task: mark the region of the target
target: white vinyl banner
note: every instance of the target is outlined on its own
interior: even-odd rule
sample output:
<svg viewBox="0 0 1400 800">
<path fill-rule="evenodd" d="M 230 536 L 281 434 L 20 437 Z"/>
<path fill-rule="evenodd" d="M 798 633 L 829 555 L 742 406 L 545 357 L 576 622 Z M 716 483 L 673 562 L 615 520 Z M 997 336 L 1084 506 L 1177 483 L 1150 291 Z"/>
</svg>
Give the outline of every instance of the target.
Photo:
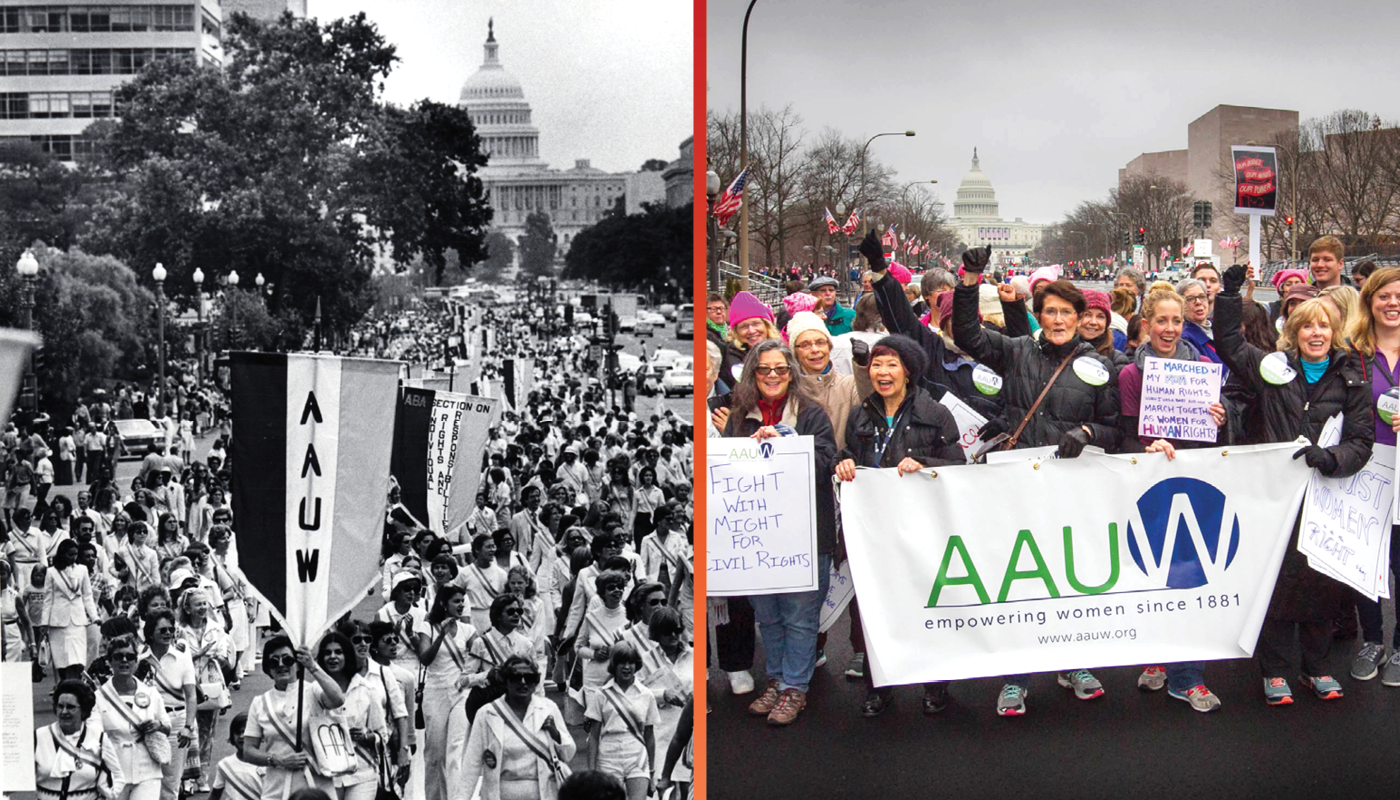
<svg viewBox="0 0 1400 800">
<path fill-rule="evenodd" d="M 429 521 L 433 530 L 453 532 L 464 523 L 471 512 L 481 477 L 480 463 L 489 430 L 499 413 L 499 400 L 442 391 L 434 392 L 428 432 L 428 469 L 427 480 Z"/>
<path fill-rule="evenodd" d="M 1070 669 L 1248 657 L 1252 654 L 1311 470 L 1291 457 L 1296 443 L 1180 451 L 1173 462 L 1158 453 L 946 467 L 900 478 L 894 470 L 859 470 L 855 480 L 841 485 L 840 505 L 850 565 L 861 607 L 875 685 L 891 685 Z"/>
<path fill-rule="evenodd" d="M 1345 478 L 1328 478 L 1313 470 L 1301 516 L 1298 550 L 1307 556 L 1310 567 L 1354 588 L 1374 600 L 1389 596 L 1389 546 L 1396 447 L 1374 444 L 1371 459 L 1358 473 Z"/>
<path fill-rule="evenodd" d="M 814 447 L 811 436 L 788 436 L 768 439 L 760 443 L 748 438 L 721 438 L 709 440 L 707 447 L 707 595 L 714 596 L 766 594 L 815 591 L 819 586 L 816 540 Z"/>
</svg>

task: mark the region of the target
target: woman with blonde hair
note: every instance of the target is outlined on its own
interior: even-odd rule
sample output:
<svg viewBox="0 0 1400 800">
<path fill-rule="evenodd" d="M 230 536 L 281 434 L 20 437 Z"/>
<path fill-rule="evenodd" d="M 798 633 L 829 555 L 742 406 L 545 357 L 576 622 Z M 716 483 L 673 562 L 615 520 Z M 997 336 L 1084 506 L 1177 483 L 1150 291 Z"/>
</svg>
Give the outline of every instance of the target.
<svg viewBox="0 0 1400 800">
<path fill-rule="evenodd" d="M 753 346 L 767 339 L 781 339 L 781 335 L 776 325 L 773 309 L 748 292 L 742 291 L 734 295 L 729 307 L 729 319 L 730 331 L 718 380 L 727 388 L 732 388 L 739 382 L 745 357 Z"/>
<path fill-rule="evenodd" d="M 1350 345 L 1364 363 L 1373 402 L 1380 408 L 1382 403 L 1394 403 L 1400 392 L 1396 387 L 1400 382 L 1400 268 L 1387 267 L 1375 271 L 1366 280 L 1348 330 Z M 1362 645 L 1351 667 L 1351 676 L 1357 680 L 1371 680 L 1380 671 L 1383 686 L 1400 686 L 1400 626 L 1393 631 L 1391 657 L 1386 661 L 1382 609 L 1378 601 L 1356 592 L 1355 597 L 1362 637 Z M 1391 422 L 1377 413 L 1374 424 L 1375 440 L 1378 445 L 1396 446 L 1400 415 L 1391 411 Z M 1393 573 L 1400 570 L 1400 526 L 1392 526 L 1389 568 Z"/>
<path fill-rule="evenodd" d="M 1353 286 L 1339 285 L 1322 289 L 1319 293 L 1319 297 L 1325 298 L 1337 308 L 1339 315 L 1340 327 L 1338 333 L 1343 333 L 1350 330 L 1352 320 L 1356 318 L 1360 302 L 1360 294 Z"/>
</svg>

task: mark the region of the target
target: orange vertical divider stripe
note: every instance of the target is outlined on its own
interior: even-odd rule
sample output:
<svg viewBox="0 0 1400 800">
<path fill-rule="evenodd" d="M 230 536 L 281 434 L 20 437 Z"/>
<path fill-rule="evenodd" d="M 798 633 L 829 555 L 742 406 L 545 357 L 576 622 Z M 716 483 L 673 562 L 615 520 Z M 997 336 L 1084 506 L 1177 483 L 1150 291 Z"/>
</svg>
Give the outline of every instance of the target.
<svg viewBox="0 0 1400 800">
<path fill-rule="evenodd" d="M 708 414 L 705 394 L 699 390 L 706 383 L 701 377 L 701 365 L 707 365 L 705 300 L 707 292 L 707 271 L 708 261 L 706 243 L 707 215 L 706 177 L 707 165 L 706 129 L 706 69 L 707 33 L 705 0 L 694 0 L 693 60 L 694 141 L 693 145 L 694 221 L 693 240 L 694 332 L 692 336 L 694 359 L 693 423 L 694 531 L 694 698 L 693 702 L 694 736 L 694 788 L 697 799 L 707 797 L 707 713 L 700 708 L 707 691 L 708 624 L 706 616 L 705 544 L 708 527 L 707 504 L 702 479 L 706 463 L 706 419 Z"/>
</svg>

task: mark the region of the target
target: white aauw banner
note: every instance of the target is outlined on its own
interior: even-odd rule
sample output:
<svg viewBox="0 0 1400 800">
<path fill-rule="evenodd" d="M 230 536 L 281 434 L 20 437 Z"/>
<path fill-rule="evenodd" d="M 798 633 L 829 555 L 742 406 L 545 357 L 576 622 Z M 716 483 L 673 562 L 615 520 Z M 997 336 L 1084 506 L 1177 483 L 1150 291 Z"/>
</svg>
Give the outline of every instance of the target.
<svg viewBox="0 0 1400 800">
<path fill-rule="evenodd" d="M 1291 457 L 1298 445 L 1290 444 L 1178 451 L 1174 462 L 1158 454 L 947 467 L 899 478 L 895 470 L 863 470 L 841 488 L 841 509 L 849 558 L 877 685 L 900 685 L 928 681 L 1099 667 L 1251 656 L 1310 471 Z"/>
</svg>

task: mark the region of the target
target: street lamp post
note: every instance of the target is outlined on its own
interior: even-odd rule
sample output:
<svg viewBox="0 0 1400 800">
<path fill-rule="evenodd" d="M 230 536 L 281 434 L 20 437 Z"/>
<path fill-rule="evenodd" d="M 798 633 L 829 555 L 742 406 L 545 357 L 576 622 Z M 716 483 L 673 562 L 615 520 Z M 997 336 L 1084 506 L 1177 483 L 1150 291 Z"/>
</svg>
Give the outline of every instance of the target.
<svg viewBox="0 0 1400 800">
<path fill-rule="evenodd" d="M 163 282 L 167 276 L 167 272 L 161 263 L 157 263 L 152 272 L 152 276 L 156 284 L 158 320 L 158 367 L 157 412 L 164 416 L 166 390 L 164 377 L 165 355 L 164 322 L 165 303 L 163 291 Z"/>
<path fill-rule="evenodd" d="M 232 313 L 229 340 L 229 350 L 231 353 L 235 346 L 238 330 L 237 301 L 233 295 L 236 291 L 240 279 L 235 269 L 234 270 L 228 274 L 227 279 L 228 285 L 232 291 L 229 296 L 229 299 Z"/>
<path fill-rule="evenodd" d="M 916 135 L 916 131 L 909 130 L 901 132 L 893 132 L 879 133 L 869 138 L 862 148 L 860 161 L 861 165 L 860 202 L 863 208 L 866 201 L 865 193 L 866 163 L 866 155 L 869 145 L 876 138 L 884 136 L 901 136 L 912 137 Z M 868 230 L 868 222 L 864 213 L 862 213 L 862 238 Z"/>
<path fill-rule="evenodd" d="M 707 272 L 710 291 L 715 292 L 721 291 L 719 273 L 718 244 L 718 228 L 713 211 L 715 202 L 720 190 L 720 178 L 714 170 L 710 169 L 706 174 L 707 215 L 706 219 L 707 253 Z"/>
<path fill-rule="evenodd" d="M 24 314 L 24 322 L 26 330 L 34 331 L 33 314 L 36 278 L 39 270 L 39 265 L 32 251 L 26 249 L 18 261 L 16 267 L 18 273 L 22 278 L 24 289 L 21 301 Z M 31 410 L 37 414 L 38 410 L 38 398 L 37 375 L 34 368 L 34 355 L 31 347 L 26 363 L 26 373 L 24 377 L 24 384 L 31 397 Z"/>
<path fill-rule="evenodd" d="M 748 168 L 747 139 L 746 87 L 747 51 L 747 33 L 751 13 L 757 0 L 750 0 L 744 17 L 741 46 L 741 154 L 740 175 Z M 741 290 L 749 291 L 749 266 L 748 253 L 749 249 L 748 202 L 741 202 L 740 211 L 738 254 L 740 269 Z"/>
<path fill-rule="evenodd" d="M 204 320 L 203 316 L 204 300 L 202 290 L 202 286 L 205 276 L 201 269 L 196 267 L 192 275 L 192 279 L 196 290 L 195 294 L 197 315 L 196 343 L 196 385 L 202 385 L 203 362 L 204 356 Z"/>
</svg>

